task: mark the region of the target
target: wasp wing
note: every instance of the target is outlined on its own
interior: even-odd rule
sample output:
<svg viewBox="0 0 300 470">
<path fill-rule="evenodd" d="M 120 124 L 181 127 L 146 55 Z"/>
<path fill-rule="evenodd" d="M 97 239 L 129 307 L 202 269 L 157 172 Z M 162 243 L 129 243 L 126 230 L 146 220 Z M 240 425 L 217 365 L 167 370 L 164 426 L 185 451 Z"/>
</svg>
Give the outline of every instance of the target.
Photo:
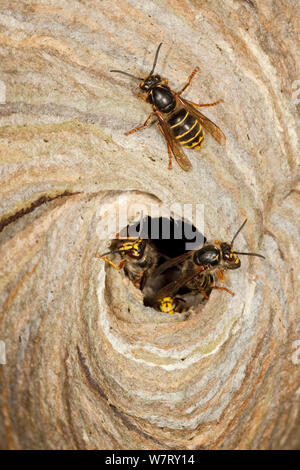
<svg viewBox="0 0 300 470">
<path fill-rule="evenodd" d="M 176 98 L 180 105 L 187 109 L 196 119 L 198 119 L 201 124 L 215 139 L 220 145 L 225 145 L 226 141 L 226 138 L 224 134 L 220 128 L 208 118 L 205 116 L 186 100 L 178 95 L 176 95 Z"/>
<path fill-rule="evenodd" d="M 183 262 L 188 258 L 192 256 L 193 253 L 198 250 L 192 250 L 194 251 L 189 251 L 185 253 L 174 258 L 169 259 L 160 265 L 152 274 L 154 277 L 158 276 L 166 270 Z"/>
<path fill-rule="evenodd" d="M 192 165 L 190 161 L 184 152 L 179 143 L 176 142 L 170 131 L 169 126 L 162 114 L 157 109 L 155 112 L 159 122 L 159 127 L 169 146 L 177 162 L 182 169 L 186 171 L 190 171 L 192 169 Z"/>
<path fill-rule="evenodd" d="M 188 274 L 170 283 L 163 287 L 157 292 L 157 297 L 156 295 L 157 301 L 158 301 L 166 297 L 172 297 L 177 293 L 180 288 L 184 286 L 195 277 L 207 269 L 207 266 L 200 266 L 195 269 L 196 270 L 190 270 Z"/>
</svg>

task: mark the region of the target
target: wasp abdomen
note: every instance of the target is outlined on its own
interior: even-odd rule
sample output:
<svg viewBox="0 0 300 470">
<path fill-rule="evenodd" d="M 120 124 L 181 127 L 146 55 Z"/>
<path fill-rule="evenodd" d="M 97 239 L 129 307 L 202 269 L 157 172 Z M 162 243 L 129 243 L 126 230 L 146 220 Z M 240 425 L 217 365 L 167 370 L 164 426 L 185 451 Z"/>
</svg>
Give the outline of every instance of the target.
<svg viewBox="0 0 300 470">
<path fill-rule="evenodd" d="M 204 138 L 204 132 L 202 127 L 197 119 L 188 111 L 184 109 L 182 109 L 177 112 L 171 116 L 168 122 L 175 138 L 180 144 L 188 148 L 195 148 L 199 147 L 203 144 Z"/>
</svg>

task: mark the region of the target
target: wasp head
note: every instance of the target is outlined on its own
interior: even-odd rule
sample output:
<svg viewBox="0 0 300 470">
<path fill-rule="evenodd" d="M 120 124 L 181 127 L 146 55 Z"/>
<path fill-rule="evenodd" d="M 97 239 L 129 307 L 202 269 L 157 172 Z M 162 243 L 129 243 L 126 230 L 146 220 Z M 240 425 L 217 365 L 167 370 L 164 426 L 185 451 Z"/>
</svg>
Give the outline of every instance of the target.
<svg viewBox="0 0 300 470">
<path fill-rule="evenodd" d="M 158 305 L 157 306 L 160 311 L 164 313 L 173 314 L 181 311 L 180 306 L 181 302 L 185 302 L 186 301 L 182 298 L 178 297 L 164 297 L 158 301 Z"/>
<path fill-rule="evenodd" d="M 236 269 L 238 268 L 242 265 L 238 256 L 234 251 L 232 245 L 224 242 L 220 244 L 221 254 L 223 263 L 222 263 L 225 269 Z"/>
<path fill-rule="evenodd" d="M 161 82 L 161 78 L 160 75 L 149 75 L 146 79 L 141 81 L 140 86 L 140 87 L 143 91 L 148 92 L 152 89 L 159 83 Z"/>
<path fill-rule="evenodd" d="M 144 79 L 133 75 L 127 72 L 119 70 L 111 70 L 111 72 L 114 72 L 123 74 L 138 80 L 140 80 L 140 87 L 143 91 L 148 92 L 156 86 L 157 84 L 161 82 L 161 77 L 158 75 L 154 75 L 154 72 L 156 65 L 158 57 L 159 51 L 162 45 L 162 43 L 160 43 L 156 51 L 153 64 L 152 69 L 148 76 Z"/>
<path fill-rule="evenodd" d="M 120 248 L 119 247 L 119 252 L 122 254 L 126 254 L 130 257 L 134 259 L 141 259 L 144 253 L 146 244 L 145 240 L 139 239 L 132 242 L 124 242 Z"/>
<path fill-rule="evenodd" d="M 164 313 L 172 314 L 175 313 L 175 308 L 176 310 L 177 303 L 175 303 L 175 299 L 174 299 L 170 297 L 166 297 L 160 300 L 159 299 L 158 305 L 159 309 Z"/>
<path fill-rule="evenodd" d="M 230 244 L 223 242 L 221 243 L 216 240 L 215 244 L 220 246 L 223 267 L 226 269 L 236 269 L 241 266 L 241 262 L 238 256 L 239 255 L 254 256 L 259 257 L 265 259 L 263 255 L 256 253 L 235 251 L 233 248 L 233 244 L 237 236 L 246 224 L 247 218 L 241 226 L 237 231 L 234 236 Z"/>
</svg>

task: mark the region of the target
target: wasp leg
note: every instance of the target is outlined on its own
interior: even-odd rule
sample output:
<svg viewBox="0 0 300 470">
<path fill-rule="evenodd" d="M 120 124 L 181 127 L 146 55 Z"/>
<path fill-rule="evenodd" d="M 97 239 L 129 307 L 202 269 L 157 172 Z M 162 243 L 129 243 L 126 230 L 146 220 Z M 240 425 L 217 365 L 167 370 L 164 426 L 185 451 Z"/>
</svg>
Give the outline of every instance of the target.
<svg viewBox="0 0 300 470">
<path fill-rule="evenodd" d="M 166 84 L 167 86 L 168 84 L 168 79 L 166 78 L 162 78 L 162 79 Z"/>
<path fill-rule="evenodd" d="M 146 273 L 139 273 L 141 274 L 137 275 L 135 279 L 132 279 L 132 281 L 136 288 L 143 290 L 142 289 L 142 281 L 145 279 L 143 279 Z"/>
<path fill-rule="evenodd" d="M 141 93 L 138 93 L 138 97 L 142 99 L 146 102 L 147 102 L 147 98 Z"/>
<path fill-rule="evenodd" d="M 177 95 L 181 95 L 186 89 L 190 84 L 192 80 L 196 74 L 199 70 L 199 67 L 196 67 L 191 74 L 188 79 L 188 81 L 180 91 L 176 92 Z"/>
<path fill-rule="evenodd" d="M 126 260 L 122 260 L 119 265 L 114 264 L 113 262 L 104 256 L 99 255 L 101 254 L 96 254 L 95 257 L 102 259 L 107 262 L 113 267 L 117 270 L 121 270 L 124 265 L 125 261 Z"/>
<path fill-rule="evenodd" d="M 220 99 L 215 102 L 206 104 L 199 104 L 186 100 L 189 104 L 195 107 L 205 107 L 214 106 L 220 103 L 224 102 L 224 100 L 222 99 Z"/>
<path fill-rule="evenodd" d="M 201 296 L 202 294 L 205 299 L 209 299 L 209 297 L 204 290 L 202 290 L 204 291 L 200 290 Z"/>
<path fill-rule="evenodd" d="M 225 275 L 224 270 L 218 270 L 217 273 L 218 279 L 222 282 L 226 281 L 225 280 Z"/>
<path fill-rule="evenodd" d="M 226 291 L 227 292 L 233 296 L 235 295 L 234 293 L 227 288 L 225 287 L 215 286 L 210 287 L 213 289 L 217 289 Z"/>
<path fill-rule="evenodd" d="M 150 119 L 155 113 L 151 113 L 143 124 L 125 133 L 126 137 L 127 136 L 136 132 L 142 129 L 147 126 Z"/>
</svg>

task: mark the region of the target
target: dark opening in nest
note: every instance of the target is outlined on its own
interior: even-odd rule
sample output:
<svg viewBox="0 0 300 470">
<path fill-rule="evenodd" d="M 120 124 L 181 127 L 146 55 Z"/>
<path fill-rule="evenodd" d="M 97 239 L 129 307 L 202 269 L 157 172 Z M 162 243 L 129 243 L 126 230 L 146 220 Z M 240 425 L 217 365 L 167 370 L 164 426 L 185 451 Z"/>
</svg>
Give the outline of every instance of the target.
<svg viewBox="0 0 300 470">
<path fill-rule="evenodd" d="M 177 220 L 162 217 L 154 218 L 147 216 L 142 221 L 129 225 L 120 231 L 118 239 L 112 241 L 111 246 L 112 252 L 120 254 L 122 259 L 120 266 L 124 268 L 125 275 L 143 292 L 145 306 L 149 306 L 166 313 L 172 313 L 184 311 L 207 298 L 196 289 L 192 289 L 185 285 L 180 286 L 176 293 L 160 297 L 161 290 L 182 278 L 181 264 L 175 265 L 158 274 L 157 269 L 168 260 L 176 258 L 192 249 L 201 248 L 206 239 L 194 226 L 182 220 Z"/>
</svg>

